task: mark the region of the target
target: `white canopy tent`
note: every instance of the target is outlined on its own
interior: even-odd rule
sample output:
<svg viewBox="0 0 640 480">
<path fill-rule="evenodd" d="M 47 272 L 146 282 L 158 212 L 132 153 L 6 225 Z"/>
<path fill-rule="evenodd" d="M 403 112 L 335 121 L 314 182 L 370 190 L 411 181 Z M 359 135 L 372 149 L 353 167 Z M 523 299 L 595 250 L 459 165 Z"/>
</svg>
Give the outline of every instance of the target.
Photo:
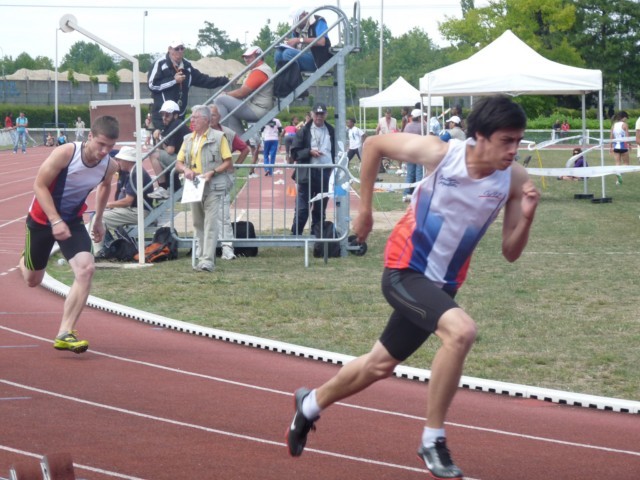
<svg viewBox="0 0 640 480">
<path fill-rule="evenodd" d="M 467 59 L 428 73 L 421 78 L 419 83 L 421 96 L 427 98 L 426 105 L 433 95 L 446 96 L 467 96 L 501 94 L 516 96 L 525 94 L 532 95 L 570 95 L 574 94 L 582 96 L 582 110 L 583 140 L 586 136 L 585 94 L 598 91 L 599 98 L 600 144 L 604 141 L 602 110 L 602 71 L 568 66 L 551 61 L 540 55 L 521 40 L 512 31 L 507 30 L 493 42 Z M 604 154 L 601 149 L 601 163 L 604 164 Z M 602 183 L 602 191 L 604 199 L 604 177 Z"/>
<path fill-rule="evenodd" d="M 414 87 L 401 76 L 397 80 L 384 90 L 375 95 L 359 99 L 359 105 L 363 112 L 362 116 L 364 124 L 366 124 L 366 108 L 393 107 L 401 107 L 405 106 L 412 107 L 422 99 L 420 91 Z M 436 97 L 431 97 L 431 106 L 438 107 L 443 107 L 444 103 L 444 99 L 441 95 Z"/>
</svg>

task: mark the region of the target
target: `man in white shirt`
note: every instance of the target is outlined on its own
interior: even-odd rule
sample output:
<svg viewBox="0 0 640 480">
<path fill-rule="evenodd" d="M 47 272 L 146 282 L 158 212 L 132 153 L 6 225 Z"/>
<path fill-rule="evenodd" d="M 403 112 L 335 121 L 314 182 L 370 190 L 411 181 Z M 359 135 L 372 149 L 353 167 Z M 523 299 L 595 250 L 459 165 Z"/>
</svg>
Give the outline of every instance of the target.
<svg viewBox="0 0 640 480">
<path fill-rule="evenodd" d="M 363 142 L 366 137 L 366 133 L 361 129 L 355 126 L 355 119 L 350 117 L 347 121 L 347 131 L 349 143 L 347 156 L 349 161 L 349 163 L 356 154 L 361 162 L 361 151 Z"/>
</svg>

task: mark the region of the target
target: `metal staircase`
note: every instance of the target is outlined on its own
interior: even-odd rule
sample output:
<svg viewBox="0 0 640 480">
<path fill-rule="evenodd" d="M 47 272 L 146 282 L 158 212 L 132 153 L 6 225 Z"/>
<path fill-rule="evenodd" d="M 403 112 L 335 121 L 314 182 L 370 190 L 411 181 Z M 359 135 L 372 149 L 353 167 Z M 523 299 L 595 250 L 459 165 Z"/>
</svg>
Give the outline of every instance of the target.
<svg viewBox="0 0 640 480">
<path fill-rule="evenodd" d="M 337 18 L 334 23 L 328 24 L 328 33 L 338 32 L 338 42 L 331 47 L 332 57 L 313 73 L 303 72 L 303 83 L 285 98 L 276 98 L 272 109 L 240 136 L 245 141 L 257 135 L 265 125 L 313 85 L 324 77 L 329 76 L 333 77 L 333 84 L 336 91 L 335 119 L 327 119 L 335 128 L 338 145 L 346 145 L 346 109 L 345 68 L 347 55 L 358 52 L 360 48 L 360 3 L 356 1 L 353 7 L 353 15 L 350 19 L 343 10 L 331 5 L 319 7 L 308 13 L 305 19 L 316 14 L 324 16 L 323 12 L 332 11 Z M 253 62 L 247 66 L 205 102 L 206 106 L 213 103 L 218 96 L 235 87 L 260 59 L 264 59 L 275 54 L 276 48 L 292 35 L 293 27 L 279 38 Z M 155 225 L 160 218 L 165 218 L 168 213 L 173 214 L 175 202 L 181 197 L 172 197 L 156 206 L 145 218 L 145 228 Z M 277 77 L 283 73 L 288 66 L 304 53 L 309 51 L 317 43 L 318 39 L 310 43 L 264 84 L 245 99 L 242 104 L 221 119 L 222 123 L 263 89 L 274 82 Z M 343 232 L 348 230 L 349 214 L 348 195 L 345 201 L 338 203 L 338 226 Z M 161 145 L 157 144 L 151 151 L 146 153 L 143 160 Z M 172 175 L 172 166 L 163 173 Z M 345 179 L 337 179 L 341 184 Z M 169 136 L 177 132 L 176 128 Z M 189 122 L 189 117 L 182 124 Z M 134 228 L 132 234 L 136 233 Z M 346 240 L 344 246 L 346 251 Z"/>
</svg>

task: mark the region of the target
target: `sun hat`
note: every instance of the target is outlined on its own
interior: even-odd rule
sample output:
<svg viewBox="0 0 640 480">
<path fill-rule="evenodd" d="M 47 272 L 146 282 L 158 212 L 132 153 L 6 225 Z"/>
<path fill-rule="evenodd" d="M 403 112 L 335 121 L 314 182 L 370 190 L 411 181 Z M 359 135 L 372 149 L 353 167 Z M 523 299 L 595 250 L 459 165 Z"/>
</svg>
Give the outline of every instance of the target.
<svg viewBox="0 0 640 480">
<path fill-rule="evenodd" d="M 169 43 L 169 47 L 174 49 L 180 46 L 184 46 L 184 42 L 180 40 L 174 39 Z"/>
<path fill-rule="evenodd" d="M 448 122 L 452 122 L 456 124 L 460 124 L 461 122 L 460 118 L 457 116 L 455 115 L 451 117 L 447 120 L 447 124 Z"/>
<path fill-rule="evenodd" d="M 418 109 L 413 109 L 411 112 L 411 117 L 414 118 L 418 118 L 422 116 L 423 114 L 422 110 Z"/>
<path fill-rule="evenodd" d="M 136 163 L 136 152 L 134 147 L 123 146 L 115 156 L 116 159 L 129 162 Z"/>
</svg>

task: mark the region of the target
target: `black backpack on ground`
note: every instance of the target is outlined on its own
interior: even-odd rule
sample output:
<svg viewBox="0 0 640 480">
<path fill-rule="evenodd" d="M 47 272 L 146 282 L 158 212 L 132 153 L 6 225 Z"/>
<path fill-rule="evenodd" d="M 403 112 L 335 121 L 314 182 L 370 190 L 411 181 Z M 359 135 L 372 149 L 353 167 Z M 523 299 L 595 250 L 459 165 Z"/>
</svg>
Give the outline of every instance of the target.
<svg viewBox="0 0 640 480">
<path fill-rule="evenodd" d="M 177 232 L 173 229 L 169 227 L 160 227 L 155 232 L 150 245 L 145 248 L 145 262 L 150 263 L 156 263 L 161 261 L 177 259 L 178 255 L 178 249 Z M 138 260 L 137 251 L 134 260 Z"/>
<path fill-rule="evenodd" d="M 256 237 L 255 228 L 252 222 L 241 221 L 231 223 L 235 239 L 255 239 Z M 234 254 L 237 256 L 250 257 L 254 257 L 258 255 L 258 247 L 246 247 L 234 246 Z M 217 246 L 216 252 L 216 256 L 219 257 L 222 255 L 222 248 Z"/>
<path fill-rule="evenodd" d="M 135 241 L 131 238 L 123 227 L 118 227 L 115 231 L 116 238 L 114 239 L 108 231 L 105 235 L 105 246 L 103 252 L 105 259 L 127 262 L 133 261 L 135 256 L 137 258 L 137 246 Z"/>
<path fill-rule="evenodd" d="M 332 242 L 314 241 L 313 256 L 316 258 L 320 258 L 324 257 L 324 246 L 327 245 L 328 249 L 328 257 L 340 257 L 341 251 L 340 242 Z M 312 232 L 317 238 L 332 239 L 338 238 L 339 236 L 332 221 L 325 221 L 323 227 L 322 234 L 321 236 L 317 230 Z"/>
<path fill-rule="evenodd" d="M 252 222 L 241 221 L 232 223 L 235 239 L 255 239 L 256 235 L 254 226 Z M 258 247 L 234 247 L 234 252 L 237 256 L 254 257 L 258 255 Z"/>
</svg>

